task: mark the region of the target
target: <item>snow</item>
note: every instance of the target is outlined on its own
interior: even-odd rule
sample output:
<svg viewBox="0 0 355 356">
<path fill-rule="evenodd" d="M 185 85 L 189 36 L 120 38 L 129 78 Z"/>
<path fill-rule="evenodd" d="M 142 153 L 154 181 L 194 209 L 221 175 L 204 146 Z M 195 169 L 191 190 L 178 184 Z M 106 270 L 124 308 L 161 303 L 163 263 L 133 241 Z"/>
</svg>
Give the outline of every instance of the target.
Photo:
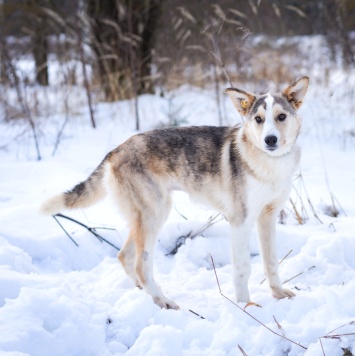
<svg viewBox="0 0 355 356">
<path fill-rule="evenodd" d="M 97 104 L 95 110 L 98 126 L 96 130 L 90 128 L 89 115 L 82 96 L 66 127 L 56 155 L 51 155 L 60 124 L 53 117 L 40 120 L 42 160 L 36 161 L 33 140 L 24 122 L 14 125 L 0 124 L 0 327 L 0 355 L 22 355 L 67 355 L 241 355 L 240 347 L 249 355 L 323 355 L 322 344 L 326 355 L 342 355 L 345 347 L 355 353 L 355 308 L 355 204 L 355 138 L 349 133 L 354 132 L 354 73 L 335 70 L 326 86 L 312 82 L 303 107 L 304 128 L 300 139 L 303 149 L 301 172 L 305 188 L 302 192 L 308 218 L 302 226 L 298 224 L 289 203 L 286 208 L 286 224 L 277 224 L 278 255 L 280 259 L 292 250 L 280 266 L 281 279 L 297 294 L 293 300 L 274 300 L 263 280 L 264 276 L 254 229 L 251 244 L 252 274 L 249 282 L 252 299 L 263 307 L 249 307 L 245 310 L 266 326 L 260 324 L 220 294 L 210 256 L 212 254 L 222 293 L 233 301 L 232 270 L 229 253 L 228 222 L 221 220 L 194 239 L 187 239 L 174 256 L 167 255 L 174 247 L 177 239 L 201 228 L 215 212 L 195 204 L 182 192 L 174 192 L 174 207 L 156 245 L 155 276 L 164 293 L 180 305 L 180 311 L 159 309 L 147 294 L 133 286 L 116 259 L 116 249 L 99 241 L 83 228 L 62 219 L 62 223 L 80 247 L 75 246 L 52 218 L 40 216 L 37 211 L 39 204 L 47 197 L 67 189 L 87 177 L 108 151 L 134 134 L 134 107 L 131 101 L 109 104 Z M 213 90 L 184 86 L 174 91 L 173 100 L 181 118 L 186 118 L 189 125 L 219 124 Z M 91 226 L 115 227 L 115 231 L 99 230 L 103 236 L 118 246 L 122 245 L 128 233 L 126 223 L 111 200 L 107 199 L 93 208 L 67 214 Z M 142 132 L 167 122 L 168 99 L 155 95 L 144 95 L 139 100 Z M 223 105 L 226 124 L 239 123 L 240 119 L 226 97 Z M 65 120 L 54 94 L 48 93 L 48 99 L 55 109 L 56 119 Z M 326 214 L 331 204 L 331 193 L 335 196 L 340 213 L 337 218 Z M 334 333 L 350 334 L 339 339 L 319 338 L 338 328 Z M 272 333 L 265 326 L 304 346 L 307 350 Z M 310 200 L 321 223 L 315 218 L 307 201 L 307 194 Z M 299 198 L 294 190 L 292 197 L 301 211 Z M 295 178 L 295 187 L 300 186 L 300 181 Z"/>
</svg>

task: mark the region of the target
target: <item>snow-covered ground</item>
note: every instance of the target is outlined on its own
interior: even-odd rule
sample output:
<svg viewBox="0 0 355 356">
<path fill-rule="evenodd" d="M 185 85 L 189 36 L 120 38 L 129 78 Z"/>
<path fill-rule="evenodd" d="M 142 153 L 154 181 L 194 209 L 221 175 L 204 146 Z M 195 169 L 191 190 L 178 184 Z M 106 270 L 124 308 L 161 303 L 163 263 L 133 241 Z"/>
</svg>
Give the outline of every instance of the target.
<svg viewBox="0 0 355 356">
<path fill-rule="evenodd" d="M 134 134 L 134 108 L 131 102 L 96 105 L 97 130 L 91 130 L 84 95 L 78 102 L 76 113 L 71 114 L 56 154 L 51 155 L 64 115 L 42 120 L 39 125 L 42 160 L 36 162 L 33 141 L 25 123 L 0 125 L 0 355 L 7 355 L 133 355 L 237 355 L 243 352 L 249 355 L 343 355 L 345 348 L 355 353 L 355 114 L 354 73 L 334 72 L 327 87 L 320 83 L 312 82 L 301 112 L 304 119 L 304 129 L 300 141 L 303 148 L 301 171 L 304 185 L 296 177 L 293 198 L 299 212 L 309 218 L 303 226 L 298 224 L 290 204 L 286 209 L 286 224 L 277 224 L 279 259 L 292 251 L 280 266 L 281 277 L 297 295 L 293 300 L 274 300 L 265 284 L 255 230 L 251 242 L 252 273 L 250 281 L 251 299 L 263 306 L 247 309 L 262 325 L 220 295 L 211 260 L 212 255 L 223 294 L 234 300 L 227 221 L 220 221 L 193 240 L 187 240 L 174 256 L 167 256 L 179 237 L 198 230 L 215 212 L 193 204 L 183 192 L 174 193 L 175 205 L 166 224 L 160 234 L 156 249 L 155 276 L 165 294 L 180 305 L 181 310 L 161 310 L 146 293 L 134 287 L 117 261 L 115 249 L 93 237 L 89 232 L 64 220 L 63 224 L 80 246 L 75 246 L 52 218 L 40 216 L 36 209 L 46 197 L 67 189 L 87 177 L 108 151 Z M 218 124 L 218 117 L 213 90 L 183 87 L 175 90 L 173 102 L 178 116 L 190 125 Z M 108 199 L 92 208 L 67 214 L 91 226 L 115 227 L 116 231 L 101 230 L 102 235 L 120 247 L 128 234 L 125 222 L 112 202 Z M 139 101 L 141 122 L 143 131 L 168 121 L 168 100 L 159 96 L 145 95 Z M 222 107 L 226 124 L 233 124 L 241 120 L 227 98 Z M 327 215 L 331 202 L 331 192 L 336 199 L 338 218 Z M 298 346 L 272 333 L 266 327 L 302 345 Z M 318 338 L 330 334 L 346 334 L 339 338 Z M 307 196 L 309 198 L 321 223 L 314 217 Z M 302 194 L 305 209 L 303 213 L 298 194 Z"/>
</svg>

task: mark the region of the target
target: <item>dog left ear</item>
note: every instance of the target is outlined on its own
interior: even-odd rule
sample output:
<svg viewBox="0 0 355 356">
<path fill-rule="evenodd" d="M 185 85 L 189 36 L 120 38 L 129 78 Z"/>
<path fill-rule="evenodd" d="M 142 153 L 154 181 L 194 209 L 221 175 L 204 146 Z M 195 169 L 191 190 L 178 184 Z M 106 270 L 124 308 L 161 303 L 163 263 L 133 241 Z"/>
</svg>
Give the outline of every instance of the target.
<svg viewBox="0 0 355 356">
<path fill-rule="evenodd" d="M 307 91 L 309 82 L 309 78 L 305 76 L 301 78 L 294 83 L 283 91 L 282 93 L 287 99 L 295 109 L 299 109 L 302 104 L 302 101 Z"/>
<path fill-rule="evenodd" d="M 231 98 L 232 102 L 242 116 L 246 116 L 248 113 L 255 99 L 255 96 L 242 90 L 234 88 L 226 88 L 225 93 L 229 94 L 230 98 Z"/>
</svg>

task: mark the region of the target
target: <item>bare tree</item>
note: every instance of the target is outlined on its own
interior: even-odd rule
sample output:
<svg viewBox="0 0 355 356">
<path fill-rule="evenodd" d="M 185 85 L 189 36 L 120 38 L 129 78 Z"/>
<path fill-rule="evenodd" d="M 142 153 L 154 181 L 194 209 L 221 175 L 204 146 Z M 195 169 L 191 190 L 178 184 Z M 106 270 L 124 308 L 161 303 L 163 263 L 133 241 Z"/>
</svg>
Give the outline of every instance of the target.
<svg viewBox="0 0 355 356">
<path fill-rule="evenodd" d="M 117 1 L 111 0 L 87 0 L 87 11 L 91 20 L 92 32 L 92 45 L 98 59 L 98 66 L 101 83 L 105 93 L 106 100 L 110 101 L 133 96 L 152 91 L 153 87 L 151 73 L 152 54 L 157 26 L 161 13 L 162 1 L 156 0 L 141 1 L 137 0 L 121 0 Z"/>
</svg>

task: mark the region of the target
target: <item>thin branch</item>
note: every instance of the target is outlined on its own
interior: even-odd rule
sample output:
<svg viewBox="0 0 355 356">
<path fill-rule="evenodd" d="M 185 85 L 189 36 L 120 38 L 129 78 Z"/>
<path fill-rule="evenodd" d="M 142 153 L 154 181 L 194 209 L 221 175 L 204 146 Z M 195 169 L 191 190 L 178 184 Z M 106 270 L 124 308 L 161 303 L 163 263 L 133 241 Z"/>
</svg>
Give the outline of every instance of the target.
<svg viewBox="0 0 355 356">
<path fill-rule="evenodd" d="M 181 213 L 176 207 L 175 205 L 175 210 L 183 219 L 188 220 L 188 218 Z"/>
<path fill-rule="evenodd" d="M 53 217 L 55 220 L 59 225 L 65 233 L 74 244 L 78 247 L 80 246 L 76 243 L 76 242 L 65 229 L 55 215 L 53 215 Z"/>
<path fill-rule="evenodd" d="M 197 313 L 193 311 L 190 309 L 189 308 L 189 312 L 190 312 L 195 315 L 202 319 L 207 319 Z"/>
<path fill-rule="evenodd" d="M 238 347 L 241 352 L 243 356 L 248 356 L 246 352 L 242 349 L 242 348 L 238 343 Z"/>
<path fill-rule="evenodd" d="M 322 349 L 323 355 L 326 356 L 323 345 L 322 340 L 323 339 L 339 339 L 344 336 L 355 336 L 355 332 L 351 333 L 336 334 L 330 335 L 328 334 L 332 334 L 334 331 L 339 330 L 339 329 L 349 325 L 355 325 L 355 322 L 353 321 L 351 322 L 343 325 L 329 332 L 326 335 L 319 337 L 319 341 Z M 345 356 L 345 353 L 344 354 Z"/>
<path fill-rule="evenodd" d="M 327 169 L 325 156 L 324 155 L 323 149 L 320 138 L 318 127 L 317 126 L 316 135 L 317 139 L 320 153 L 321 157 L 321 161 L 323 166 L 323 170 L 324 174 L 325 182 L 327 189 L 331 198 L 333 210 L 334 212 L 337 211 L 335 204 L 335 202 L 337 202 L 344 214 L 346 216 L 345 212 L 340 205 L 337 199 L 335 199 L 335 197 L 331 190 L 330 185 Z M 315 124 L 317 125 L 317 120 L 315 120 Z"/>
<path fill-rule="evenodd" d="M 218 278 L 214 262 L 212 255 L 210 255 L 210 256 L 216 279 L 220 294 L 227 300 L 235 306 L 244 313 L 248 315 L 250 317 L 255 321 L 268 330 L 272 333 L 296 345 L 306 350 L 307 350 L 307 348 L 296 342 L 288 338 L 287 337 L 276 332 L 267 326 L 259 320 L 242 308 L 236 303 L 222 293 L 221 287 Z"/>
<path fill-rule="evenodd" d="M 15 83 L 15 88 L 19 104 L 23 113 L 27 118 L 32 131 L 37 155 L 37 161 L 41 160 L 41 154 L 39 145 L 39 141 L 35 123 L 30 109 L 27 101 L 23 92 L 26 88 L 21 88 L 20 80 L 17 74 L 15 66 L 12 62 L 11 58 L 8 52 L 7 47 L 4 40 L 1 40 L 0 43 L 1 50 L 3 54 L 12 76 Z"/>
<path fill-rule="evenodd" d="M 326 356 L 323 345 L 321 338 L 322 337 L 319 337 L 319 341 L 321 345 L 322 351 L 324 356 Z"/>
<path fill-rule="evenodd" d="M 56 141 L 52 152 L 52 156 L 54 156 L 59 146 L 60 141 L 65 128 L 69 120 L 69 112 L 68 97 L 67 90 L 66 92 L 65 99 L 64 104 L 65 102 L 65 114 L 66 112 L 65 118 L 61 127 L 57 135 Z M 68 88 L 67 89 L 68 91 Z"/>
<path fill-rule="evenodd" d="M 191 230 L 188 234 L 180 236 L 176 241 L 175 246 L 171 251 L 166 254 L 166 256 L 173 255 L 175 255 L 180 247 L 185 244 L 186 239 L 193 239 L 199 235 L 203 236 L 203 234 L 202 233 L 210 227 L 218 222 L 222 221 L 225 218 L 219 213 L 218 213 L 213 216 L 210 217 L 207 222 L 196 231 L 194 232 Z M 187 218 L 186 217 L 182 215 L 177 211 L 183 218 L 187 220 Z M 218 219 L 216 218 L 221 217 Z"/>
<path fill-rule="evenodd" d="M 290 196 L 289 200 L 291 204 L 295 214 L 297 220 L 300 225 L 303 225 L 304 223 L 302 218 L 298 212 L 298 211 L 295 204 Z"/>
<path fill-rule="evenodd" d="M 278 329 L 282 330 L 282 327 L 276 319 L 274 315 L 273 314 L 273 318 L 278 328 Z"/>
<path fill-rule="evenodd" d="M 347 215 L 345 211 L 338 200 L 332 192 L 330 192 L 331 198 L 334 206 L 335 206 L 335 202 L 336 202 L 342 211 L 344 215 L 344 216 L 348 216 Z"/>
<path fill-rule="evenodd" d="M 355 321 L 353 321 L 347 324 L 342 325 L 339 327 L 338 327 L 335 329 L 327 333 L 326 335 L 328 335 L 341 328 L 349 325 L 355 325 Z"/>
<path fill-rule="evenodd" d="M 56 217 L 60 217 L 66 219 L 79 225 L 83 227 L 96 237 L 101 242 L 105 242 L 116 249 L 116 250 L 120 251 L 120 248 L 119 248 L 109 241 L 104 238 L 96 232 L 97 229 L 116 230 L 112 228 L 102 227 L 90 227 L 72 218 L 62 214 L 53 215 L 54 218 L 61 227 L 65 232 L 70 239 L 78 246 L 78 244 L 73 240 L 69 234 L 60 223 Z"/>
<path fill-rule="evenodd" d="M 214 51 L 211 51 L 212 55 L 213 55 L 217 62 L 221 67 L 223 72 L 231 87 L 234 88 L 234 86 L 226 70 L 225 64 L 224 63 L 221 57 L 218 41 L 216 34 L 214 30 L 214 28 L 212 25 L 212 41 L 214 49 Z"/>
<path fill-rule="evenodd" d="M 280 260 L 279 265 L 294 251 L 292 249 Z M 259 283 L 262 284 L 265 282 L 266 278 L 266 277 Z"/>
<path fill-rule="evenodd" d="M 315 209 L 311 201 L 307 192 L 307 191 L 303 178 L 302 174 L 300 173 L 298 177 L 300 180 L 300 189 L 304 188 L 303 189 L 305 194 L 309 205 L 314 216 L 322 225 L 323 223 L 317 214 Z M 300 196 L 296 188 L 295 190 L 301 201 L 303 205 L 304 205 Z"/>
<path fill-rule="evenodd" d="M 343 333 L 345 334 L 341 334 L 329 335 L 323 336 L 320 338 L 329 339 L 339 339 L 343 336 L 354 336 L 355 334 L 355 333 Z"/>
<path fill-rule="evenodd" d="M 284 281 L 282 284 L 284 284 L 290 281 L 303 274 L 305 271 L 303 271 L 294 276 Z M 308 271 L 316 267 L 317 266 L 313 266 L 309 267 L 306 271 Z"/>
</svg>

